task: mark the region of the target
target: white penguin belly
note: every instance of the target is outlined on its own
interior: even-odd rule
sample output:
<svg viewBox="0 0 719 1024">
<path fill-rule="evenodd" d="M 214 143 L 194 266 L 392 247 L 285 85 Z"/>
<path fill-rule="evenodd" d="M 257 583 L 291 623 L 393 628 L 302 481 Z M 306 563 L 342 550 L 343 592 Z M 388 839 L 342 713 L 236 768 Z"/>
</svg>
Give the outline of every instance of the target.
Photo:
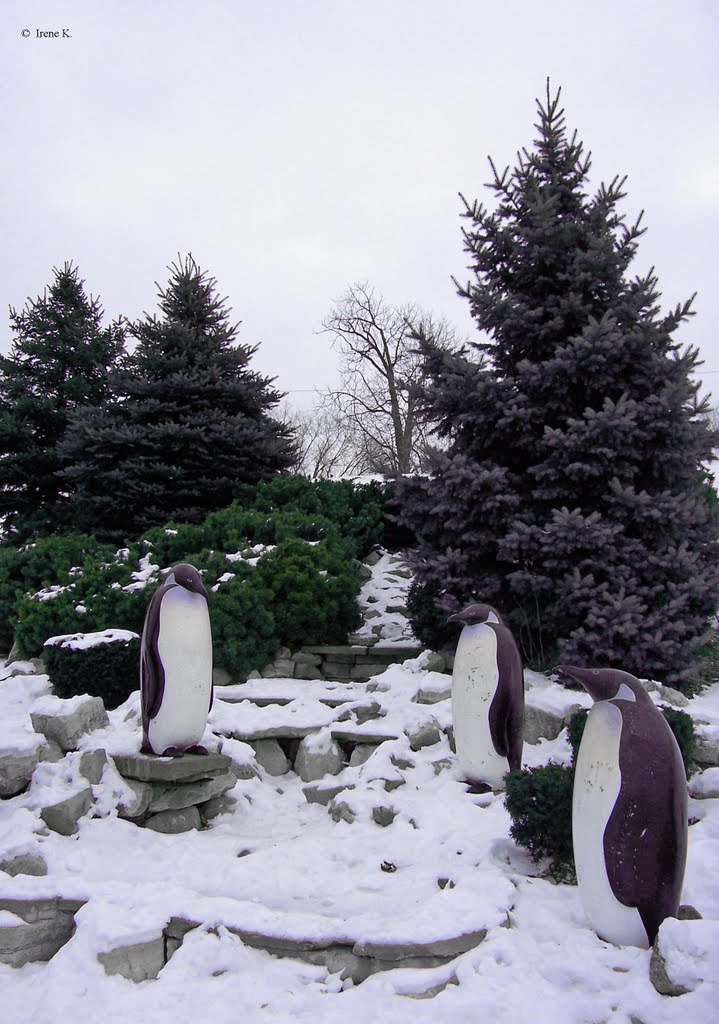
<svg viewBox="0 0 719 1024">
<path fill-rule="evenodd" d="M 489 710 L 497 687 L 499 676 L 497 662 L 497 635 L 490 626 L 482 623 L 463 627 L 458 644 L 454 662 L 451 700 L 456 751 L 459 762 L 467 778 L 473 781 L 486 783 L 496 790 L 504 786 L 503 776 L 510 770 L 507 758 L 497 754 L 492 741 L 489 723 Z"/>
<path fill-rule="evenodd" d="M 601 701 L 594 704 L 589 714 L 577 758 L 573 795 L 573 846 L 580 898 L 589 922 L 600 938 L 616 944 L 648 947 L 648 938 L 637 909 L 620 903 L 611 889 L 606 867 L 604 847 L 604 833 L 621 788 L 621 774 L 619 766 L 619 751 L 622 722 L 621 710 L 607 701 Z"/>
<path fill-rule="evenodd" d="M 157 643 L 159 655 L 164 668 L 165 680 L 163 698 L 157 714 L 149 723 L 148 736 L 152 748 L 158 753 L 174 745 L 184 749 L 198 743 L 206 727 L 212 683 L 212 645 L 209 615 L 205 598 L 178 586 L 169 591 L 162 600 Z"/>
</svg>

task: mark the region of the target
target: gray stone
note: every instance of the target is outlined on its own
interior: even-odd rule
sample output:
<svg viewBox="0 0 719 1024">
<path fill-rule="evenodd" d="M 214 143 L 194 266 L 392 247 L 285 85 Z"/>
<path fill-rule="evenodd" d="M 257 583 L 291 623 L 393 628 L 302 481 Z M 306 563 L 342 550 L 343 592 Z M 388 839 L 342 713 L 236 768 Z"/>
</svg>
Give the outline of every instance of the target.
<svg viewBox="0 0 719 1024">
<path fill-rule="evenodd" d="M 198 805 L 222 794 L 236 785 L 237 778 L 231 770 L 224 774 L 209 779 L 187 784 L 161 785 L 153 785 L 149 807 L 146 809 L 151 813 L 170 810 L 177 810 Z"/>
<path fill-rule="evenodd" d="M 350 757 L 349 763 L 350 767 L 357 767 L 365 763 L 378 747 L 368 744 L 357 744 L 354 748 Z"/>
<path fill-rule="evenodd" d="M 273 664 L 278 677 L 285 678 L 293 678 L 295 667 L 295 663 L 290 658 L 286 658 L 275 661 Z"/>
<path fill-rule="evenodd" d="M 347 802 L 335 797 L 328 803 L 328 811 L 330 815 L 335 822 L 344 821 L 352 824 L 355 820 L 355 815 L 347 803 Z"/>
<path fill-rule="evenodd" d="M 89 697 L 68 714 L 58 714 L 52 715 L 31 713 L 31 719 L 34 730 L 58 744 L 63 751 L 67 752 L 77 749 L 77 743 L 81 737 L 94 730 L 106 727 L 110 722 L 101 697 Z"/>
<path fill-rule="evenodd" d="M 659 694 L 662 700 L 677 707 L 684 707 L 689 705 L 689 699 L 683 693 L 673 688 L 663 685 L 659 685 Z"/>
<path fill-rule="evenodd" d="M 186 935 L 191 931 L 196 929 L 201 923 L 177 917 L 172 917 L 165 928 L 163 934 L 165 942 L 166 958 L 168 962 L 182 944 Z"/>
<path fill-rule="evenodd" d="M 297 665 L 307 665 L 315 667 L 319 667 L 321 665 L 322 659 L 321 655 L 313 652 L 302 650 L 292 655 L 292 660 Z"/>
<path fill-rule="evenodd" d="M 144 826 L 157 832 L 175 834 L 201 828 L 201 821 L 199 809 L 195 806 L 186 808 L 162 811 L 147 819 Z"/>
<path fill-rule="evenodd" d="M 19 874 L 24 874 L 34 876 L 43 876 L 47 875 L 48 871 L 47 865 L 43 857 L 38 853 L 31 853 L 27 854 L 19 854 L 7 860 L 0 861 L 0 870 L 11 876 L 15 876 Z"/>
<path fill-rule="evenodd" d="M 418 704 L 431 705 L 447 699 L 451 696 L 451 679 L 449 678 L 445 689 L 429 688 L 425 689 L 421 687 L 417 694 L 416 701 Z"/>
<path fill-rule="evenodd" d="M 367 608 L 364 613 L 364 618 L 366 621 L 370 621 L 373 619 L 379 618 L 383 615 L 379 610 L 372 608 Z M 374 640 L 375 644 L 377 639 L 375 636 Z"/>
<path fill-rule="evenodd" d="M 382 731 L 380 727 L 374 728 L 370 731 L 358 726 L 353 727 L 350 723 L 331 726 L 331 731 L 334 738 L 340 743 L 363 744 L 369 744 L 378 745 L 388 740 L 397 740 L 399 737 L 396 731 Z"/>
<path fill-rule="evenodd" d="M 366 648 L 373 646 L 376 642 L 376 638 L 358 633 L 353 633 L 348 637 L 348 641 L 354 646 L 360 646 Z"/>
<path fill-rule="evenodd" d="M 538 742 L 541 737 L 551 740 L 556 738 L 564 727 L 564 716 L 560 717 L 542 709 L 526 703 L 524 721 L 524 742 L 534 744 Z"/>
<path fill-rule="evenodd" d="M 448 740 L 451 751 L 456 754 L 456 744 L 454 734 L 454 729 L 452 725 L 450 725 L 444 730 Z"/>
<path fill-rule="evenodd" d="M 65 753 L 58 744 L 53 741 L 46 740 L 39 750 L 39 761 L 45 763 L 56 763 L 65 757 Z"/>
<path fill-rule="evenodd" d="M 206 755 L 186 754 L 176 758 L 161 758 L 150 755 L 115 755 L 113 759 L 118 772 L 127 779 L 132 779 L 143 782 L 180 782 L 187 783 L 199 781 L 226 773 L 231 768 L 231 759 L 225 755 L 217 753 L 211 753 Z"/>
<path fill-rule="evenodd" d="M 672 981 L 667 973 L 665 960 L 659 949 L 658 943 L 660 938 L 658 936 L 652 949 L 649 970 L 649 978 L 656 991 L 663 995 L 670 996 L 678 996 L 688 993 L 690 990 Z"/>
<path fill-rule="evenodd" d="M 234 812 L 237 802 L 235 798 L 228 794 L 223 794 L 212 798 L 206 802 L 198 805 L 198 808 L 203 822 L 207 822 L 222 814 Z"/>
<path fill-rule="evenodd" d="M 362 956 L 368 956 L 391 962 L 402 961 L 408 958 L 438 957 L 453 958 L 479 945 L 487 935 L 487 929 L 479 929 L 451 938 L 418 942 L 402 943 L 356 942 L 353 947 L 353 953 Z"/>
<path fill-rule="evenodd" d="M 387 578 L 391 580 L 393 576 L 402 580 L 412 579 L 412 574 L 411 570 L 401 567 L 393 568 Z"/>
<path fill-rule="evenodd" d="M 395 818 L 398 812 L 394 808 L 384 805 L 373 807 L 372 814 L 373 820 L 379 825 L 383 827 L 391 825 Z"/>
<path fill-rule="evenodd" d="M 289 763 L 282 749 L 276 739 L 269 738 L 257 740 L 251 743 L 255 752 L 257 762 L 269 775 L 276 776 L 285 774 L 289 769 Z"/>
<path fill-rule="evenodd" d="M 374 566 L 381 560 L 382 556 L 381 552 L 376 550 L 372 550 L 364 559 L 364 564 L 370 566 L 370 567 Z"/>
<path fill-rule="evenodd" d="M 445 673 L 446 665 L 444 656 L 441 653 L 430 651 L 427 656 L 425 664 L 425 670 L 428 672 Z M 451 677 L 449 677 L 448 682 L 451 686 Z"/>
<path fill-rule="evenodd" d="M 233 681 L 232 675 L 224 669 L 219 667 L 214 667 L 213 669 L 212 678 L 213 686 L 218 686 L 223 687 L 228 685 L 232 685 Z"/>
<path fill-rule="evenodd" d="M 694 760 L 699 764 L 705 766 L 719 766 L 719 741 L 712 741 L 697 737 L 695 743 L 693 755 Z"/>
<path fill-rule="evenodd" d="M 130 945 L 117 947 L 111 951 L 97 953 L 97 958 L 108 975 L 119 975 L 133 982 L 139 982 L 151 979 L 156 979 L 165 964 L 165 943 L 164 936 L 160 935 L 155 939 Z"/>
<path fill-rule="evenodd" d="M 427 746 L 433 745 L 440 741 L 441 733 L 438 722 L 434 719 L 430 719 L 407 734 L 409 739 L 411 751 L 417 751 Z"/>
<path fill-rule="evenodd" d="M 398 602 L 399 603 L 388 603 L 386 610 L 389 614 L 407 615 L 408 611 L 406 605 Z"/>
<path fill-rule="evenodd" d="M 355 559 L 352 563 L 357 572 L 359 578 L 363 583 L 371 580 L 373 575 L 371 570 L 368 565 Z"/>
<path fill-rule="evenodd" d="M 254 765 L 245 763 L 232 762 L 230 769 L 237 779 L 242 780 L 246 780 L 259 777 L 259 771 Z"/>
<path fill-rule="evenodd" d="M 691 905 L 681 905 L 678 909 L 677 916 L 677 920 L 702 920 L 703 916 L 696 908 Z"/>
<path fill-rule="evenodd" d="M 296 663 L 294 670 L 294 678 L 301 680 L 318 680 L 323 678 L 321 670 L 316 666 L 306 663 Z"/>
<path fill-rule="evenodd" d="M 332 801 L 336 795 L 344 790 L 355 788 L 352 784 L 341 783 L 332 785 L 312 784 L 303 787 L 303 792 L 308 803 L 317 803 L 326 806 Z"/>
<path fill-rule="evenodd" d="M 65 835 L 74 835 L 78 830 L 78 821 L 92 807 L 93 797 L 91 788 L 87 788 L 56 804 L 43 808 L 39 814 L 42 819 L 52 831 Z"/>
<path fill-rule="evenodd" d="M 122 798 L 118 804 L 118 817 L 125 819 L 135 819 L 143 816 L 148 810 L 153 791 L 152 785 L 132 779 L 124 779 L 125 785 L 129 791 L 127 795 Z"/>
<path fill-rule="evenodd" d="M 38 762 L 39 754 L 38 749 L 28 753 L 11 753 L 0 755 L 0 798 L 12 797 L 26 789 L 30 782 L 34 770 Z"/>
<path fill-rule="evenodd" d="M 334 662 L 328 660 L 324 662 L 322 667 L 325 678 L 331 679 L 335 679 L 339 681 L 349 681 L 351 676 L 352 666 L 344 662 Z"/>
<path fill-rule="evenodd" d="M 453 763 L 454 763 L 452 758 L 446 757 L 433 762 L 432 765 L 435 776 L 452 767 Z"/>
<path fill-rule="evenodd" d="M 93 751 L 86 751 L 81 755 L 79 769 L 81 775 L 92 785 L 96 785 L 100 783 L 105 766 L 107 763 L 107 755 L 104 749 L 100 748 Z"/>
<path fill-rule="evenodd" d="M 390 763 L 402 771 L 410 769 L 415 767 L 415 761 L 410 758 L 394 753 L 390 755 Z"/>
<path fill-rule="evenodd" d="M 337 775 L 344 767 L 344 760 L 342 751 L 336 741 L 332 739 L 328 731 L 322 738 L 326 737 L 326 742 L 318 743 L 317 734 L 305 738 L 300 742 L 293 768 L 304 782 L 309 782 L 317 780 L 327 775 Z"/>
<path fill-rule="evenodd" d="M 0 911 L 8 911 L 22 919 L 23 924 L 0 926 L 0 962 L 17 967 L 30 962 L 47 961 L 71 938 L 75 930 L 74 915 L 84 902 L 55 898 L 45 899 L 0 899 Z"/>
</svg>

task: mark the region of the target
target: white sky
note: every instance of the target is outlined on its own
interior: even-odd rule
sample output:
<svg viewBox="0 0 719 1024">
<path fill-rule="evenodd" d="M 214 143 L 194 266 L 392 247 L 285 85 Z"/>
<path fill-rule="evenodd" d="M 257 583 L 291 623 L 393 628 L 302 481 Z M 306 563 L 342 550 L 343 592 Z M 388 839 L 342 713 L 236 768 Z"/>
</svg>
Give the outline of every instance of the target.
<svg viewBox="0 0 719 1024">
<path fill-rule="evenodd" d="M 457 297 L 450 275 L 466 278 L 458 193 L 489 200 L 487 155 L 503 166 L 534 138 L 535 98 L 544 94 L 546 76 L 562 87 L 567 119 L 594 155 L 594 182 L 628 173 L 627 216 L 644 209 L 648 232 L 641 241 L 635 271 L 656 267 L 666 309 L 697 291 L 696 316 L 679 337 L 702 351 L 707 389 L 719 392 L 719 295 L 715 251 L 719 228 L 719 2 L 710 0 L 294 0 L 4 0 L 0 13 L 3 157 L 0 168 L 4 239 L 0 295 L 3 351 L 11 344 L 5 310 L 43 292 L 54 266 L 72 259 L 110 317 L 155 310 L 156 286 L 177 254 L 190 251 L 229 299 L 243 342 L 261 344 L 252 367 L 274 376 L 296 405 L 311 405 L 313 388 L 333 383 L 337 364 L 328 337 L 317 332 L 334 299 L 353 281 L 368 279 L 393 303 L 416 302 L 453 321 L 463 335 L 473 331 L 464 300 Z M 36 38 L 36 30 L 65 29 L 71 39 Z"/>
</svg>

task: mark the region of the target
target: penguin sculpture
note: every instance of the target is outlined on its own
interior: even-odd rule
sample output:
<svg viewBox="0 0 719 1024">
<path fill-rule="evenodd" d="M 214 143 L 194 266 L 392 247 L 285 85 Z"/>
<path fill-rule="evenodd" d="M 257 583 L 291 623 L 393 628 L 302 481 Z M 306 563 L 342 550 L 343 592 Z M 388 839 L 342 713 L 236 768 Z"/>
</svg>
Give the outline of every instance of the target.
<svg viewBox="0 0 719 1024">
<path fill-rule="evenodd" d="M 206 728 L 207 716 L 212 705 L 212 643 L 206 591 L 198 571 L 187 562 L 174 566 L 163 585 L 152 596 L 146 615 L 141 644 L 141 701 L 143 732 L 142 752 L 164 756 L 179 756 L 185 752 L 205 754 L 207 749 L 197 744 Z"/>
<path fill-rule="evenodd" d="M 621 945 L 652 946 L 662 920 L 677 915 L 687 854 L 687 786 L 681 753 L 670 727 L 637 678 L 620 670 L 557 666 L 557 671 L 582 684 L 595 702 L 589 713 L 576 761 L 573 800 L 573 842 L 578 884 L 584 910 L 594 930 L 602 939 Z"/>
<path fill-rule="evenodd" d="M 476 787 L 503 788 L 506 772 L 521 768 L 524 720 L 524 690 L 521 658 L 511 631 L 502 623 L 497 611 L 487 604 L 477 603 L 449 617 L 449 622 L 461 622 L 464 627 L 460 636 L 455 656 L 452 686 L 452 709 L 456 750 L 459 762 L 469 781 Z"/>
</svg>

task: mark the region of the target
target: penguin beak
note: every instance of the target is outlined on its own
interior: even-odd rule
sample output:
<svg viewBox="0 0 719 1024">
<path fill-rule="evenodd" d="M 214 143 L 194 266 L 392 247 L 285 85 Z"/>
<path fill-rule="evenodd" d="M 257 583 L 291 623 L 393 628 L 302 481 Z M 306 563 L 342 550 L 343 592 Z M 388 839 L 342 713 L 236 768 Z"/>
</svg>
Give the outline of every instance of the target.
<svg viewBox="0 0 719 1024">
<path fill-rule="evenodd" d="M 463 612 L 455 613 L 448 617 L 447 622 L 464 622 Z"/>
<path fill-rule="evenodd" d="M 599 680 L 596 678 L 600 670 L 579 668 L 575 666 L 557 665 L 554 671 L 561 676 L 566 676 L 574 682 L 580 684 L 589 694 L 593 700 L 603 700 L 605 695 L 600 692 Z"/>
</svg>

